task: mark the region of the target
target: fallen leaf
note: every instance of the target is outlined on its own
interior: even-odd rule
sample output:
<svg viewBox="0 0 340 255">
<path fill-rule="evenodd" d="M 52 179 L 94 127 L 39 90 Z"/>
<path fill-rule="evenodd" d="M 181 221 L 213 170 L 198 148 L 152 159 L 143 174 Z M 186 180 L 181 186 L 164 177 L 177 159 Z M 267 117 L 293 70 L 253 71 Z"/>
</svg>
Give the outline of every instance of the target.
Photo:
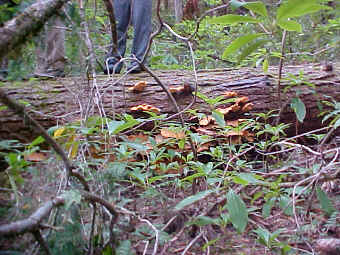
<svg viewBox="0 0 340 255">
<path fill-rule="evenodd" d="M 230 105 L 231 111 L 232 112 L 236 112 L 240 111 L 241 107 L 237 104 L 236 103 L 234 104 L 231 106 Z"/>
<path fill-rule="evenodd" d="M 131 135 L 127 136 L 127 138 L 128 140 L 133 142 L 137 140 L 143 141 L 144 142 L 148 141 L 149 137 L 149 136 L 142 133 L 137 133 L 139 134 Z"/>
<path fill-rule="evenodd" d="M 196 131 L 198 133 L 202 135 L 216 136 L 217 135 L 216 131 L 208 130 L 210 129 L 203 128 L 199 127 L 201 128 L 197 128 Z"/>
<path fill-rule="evenodd" d="M 225 116 L 229 114 L 231 112 L 237 112 L 242 108 L 237 104 L 236 103 L 234 104 L 233 105 L 226 108 L 217 108 L 216 110 L 223 114 Z"/>
<path fill-rule="evenodd" d="M 32 153 L 24 155 L 24 159 L 27 161 L 34 162 L 39 162 L 47 159 L 46 155 L 44 153 L 36 152 L 32 152 Z"/>
<path fill-rule="evenodd" d="M 229 107 L 225 108 L 217 108 L 216 110 L 220 112 L 221 114 L 226 115 L 230 112 L 231 112 L 231 108 Z"/>
<path fill-rule="evenodd" d="M 134 85 L 135 86 L 129 88 L 128 90 L 131 92 L 142 92 L 145 88 L 147 86 L 147 82 L 145 81 L 140 81 L 138 82 Z"/>
<path fill-rule="evenodd" d="M 241 136 L 245 133 L 242 133 L 245 131 L 230 131 L 225 134 L 227 137 L 234 136 Z"/>
<path fill-rule="evenodd" d="M 249 98 L 245 96 L 241 97 L 240 97 L 235 100 L 235 104 L 244 104 L 248 102 L 249 100 Z"/>
<path fill-rule="evenodd" d="M 185 138 L 185 132 L 183 131 L 179 131 L 171 130 L 167 128 L 163 128 L 162 130 L 161 128 L 161 135 L 166 138 L 172 138 L 181 139 Z"/>
<path fill-rule="evenodd" d="M 252 133 L 248 131 L 244 131 L 243 134 L 243 135 L 248 142 L 253 142 L 254 140 L 254 136 L 256 136 Z"/>
<path fill-rule="evenodd" d="M 197 148 L 197 152 L 199 153 L 205 151 L 209 151 L 212 144 L 211 142 L 207 142 L 207 143 L 202 144 Z"/>
<path fill-rule="evenodd" d="M 155 107 L 151 105 L 146 104 L 142 104 L 142 105 L 135 106 L 130 108 L 131 111 L 138 112 L 146 111 L 153 112 L 157 114 L 161 113 L 160 112 L 160 109 Z"/>
<path fill-rule="evenodd" d="M 242 110 L 241 110 L 243 113 L 248 112 L 253 109 L 253 103 L 246 103 L 242 108 Z"/>
<path fill-rule="evenodd" d="M 65 130 L 65 127 L 61 127 L 63 128 L 58 128 L 58 129 L 54 131 L 54 136 L 53 134 L 54 138 L 57 138 L 61 136 Z"/>
<path fill-rule="evenodd" d="M 239 125 L 239 120 L 238 119 L 236 120 L 227 120 L 226 124 L 229 126 L 236 127 L 240 126 Z"/>
<path fill-rule="evenodd" d="M 199 125 L 203 126 L 207 126 L 208 125 L 213 121 L 213 117 L 210 115 L 205 117 L 200 120 L 199 121 Z"/>
<path fill-rule="evenodd" d="M 162 135 L 158 134 L 155 136 L 155 140 L 157 144 L 163 143 L 164 141 L 164 139 Z"/>
<path fill-rule="evenodd" d="M 224 93 L 223 96 L 227 98 L 235 97 L 238 96 L 238 93 L 233 91 L 228 91 Z"/>
</svg>

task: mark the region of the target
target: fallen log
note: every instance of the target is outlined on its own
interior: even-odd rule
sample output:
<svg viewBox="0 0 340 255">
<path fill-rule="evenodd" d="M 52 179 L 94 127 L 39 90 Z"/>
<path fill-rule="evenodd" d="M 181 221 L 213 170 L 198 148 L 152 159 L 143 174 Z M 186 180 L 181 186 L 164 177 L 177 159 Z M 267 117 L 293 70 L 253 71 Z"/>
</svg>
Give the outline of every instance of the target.
<svg viewBox="0 0 340 255">
<path fill-rule="evenodd" d="M 115 75 L 112 79 L 105 76 L 99 76 L 96 81 L 74 77 L 63 78 L 55 80 L 34 80 L 18 83 L 6 83 L 2 87 L 10 97 L 26 104 L 32 115 L 38 122 L 46 128 L 56 125 L 62 125 L 83 118 L 87 111 L 90 115 L 99 114 L 99 111 L 109 117 L 117 113 L 126 113 L 133 114 L 131 107 L 147 103 L 159 108 L 161 113 L 170 115 L 176 113 L 175 108 L 163 90 L 148 73 L 123 76 Z M 305 132 L 322 127 L 320 115 L 319 117 L 321 101 L 331 98 L 340 102 L 340 63 L 336 63 L 331 70 L 324 70 L 320 64 L 312 64 L 296 66 L 284 66 L 282 83 L 281 100 L 283 105 L 279 121 L 292 124 L 294 133 L 297 122 L 295 114 L 290 106 L 291 99 L 298 96 L 304 103 L 306 107 L 306 116 L 303 123 L 298 125 L 298 133 Z M 239 95 L 249 97 L 249 101 L 254 105 L 250 113 L 267 112 L 271 110 L 279 109 L 277 93 L 277 67 L 273 67 L 265 74 L 261 69 L 249 68 L 236 69 L 202 70 L 198 71 L 198 90 L 211 98 L 217 97 L 228 91 L 236 91 Z M 31 140 L 34 133 L 26 126 L 24 121 L 0 105 L 0 138 L 14 138 L 26 141 Z M 192 72 L 179 70 L 171 71 L 155 71 L 155 73 L 166 86 L 180 86 L 186 83 L 194 83 L 194 77 Z M 175 97 L 180 109 L 184 109 L 194 99 L 190 93 L 176 95 Z M 208 113 L 212 110 L 199 98 L 192 108 L 204 113 Z M 128 90 L 139 81 L 146 81 L 147 85 L 143 91 L 135 92 Z"/>
</svg>

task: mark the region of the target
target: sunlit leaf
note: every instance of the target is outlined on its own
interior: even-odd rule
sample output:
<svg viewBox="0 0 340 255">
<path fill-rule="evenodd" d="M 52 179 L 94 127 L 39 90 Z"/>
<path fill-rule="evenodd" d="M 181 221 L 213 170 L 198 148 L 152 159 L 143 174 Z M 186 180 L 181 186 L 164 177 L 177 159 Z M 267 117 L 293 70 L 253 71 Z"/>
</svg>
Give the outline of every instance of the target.
<svg viewBox="0 0 340 255">
<path fill-rule="evenodd" d="M 290 31 L 302 32 L 302 25 L 299 23 L 293 20 L 280 20 L 279 19 L 278 24 L 281 28 L 285 30 Z"/>
<path fill-rule="evenodd" d="M 223 59 L 225 59 L 231 54 L 235 52 L 242 47 L 253 40 L 261 36 L 263 36 L 263 33 L 259 33 L 257 34 L 248 34 L 240 37 L 233 41 L 225 50 L 222 56 Z"/>
<path fill-rule="evenodd" d="M 268 16 L 267 11 L 267 10 L 264 3 L 259 1 L 257 2 L 250 2 L 243 5 L 243 7 L 244 7 L 254 12 L 255 13 L 260 14 L 262 16 L 266 17 Z"/>
<path fill-rule="evenodd" d="M 238 58 L 238 62 L 240 62 L 245 58 L 268 42 L 268 40 L 264 39 L 263 40 L 259 40 L 253 43 L 252 43 L 247 47 L 243 50 Z"/>
<path fill-rule="evenodd" d="M 329 9 L 325 6 L 323 6 L 319 4 L 318 5 L 316 0 L 290 0 L 286 2 L 285 2 L 278 8 L 277 13 L 277 18 L 276 16 L 277 21 L 290 18 L 303 16 L 304 15 L 313 13 L 319 11 L 323 9 Z"/>
<path fill-rule="evenodd" d="M 34 147 L 38 145 L 43 143 L 45 140 L 42 136 L 38 136 L 37 138 L 32 141 L 34 142 L 30 142 L 32 143 L 28 146 L 29 149 Z"/>
<path fill-rule="evenodd" d="M 199 192 L 196 194 L 188 197 L 184 199 L 175 206 L 174 210 L 177 211 L 178 211 L 184 208 L 184 207 L 194 203 L 204 198 L 210 194 L 216 191 L 212 190 L 207 190 L 205 191 Z"/>
<path fill-rule="evenodd" d="M 264 72 L 267 72 L 268 71 L 269 63 L 268 58 L 265 58 L 262 64 L 262 68 Z"/>
<path fill-rule="evenodd" d="M 240 23 L 256 23 L 260 22 L 260 21 L 254 18 L 246 16 L 230 14 L 226 15 L 225 15 L 212 18 L 207 21 L 211 24 L 234 25 Z"/>
<path fill-rule="evenodd" d="M 62 128 L 58 128 L 58 129 L 54 131 L 54 138 L 57 138 L 61 136 L 65 130 L 65 127 L 60 127 Z"/>
</svg>

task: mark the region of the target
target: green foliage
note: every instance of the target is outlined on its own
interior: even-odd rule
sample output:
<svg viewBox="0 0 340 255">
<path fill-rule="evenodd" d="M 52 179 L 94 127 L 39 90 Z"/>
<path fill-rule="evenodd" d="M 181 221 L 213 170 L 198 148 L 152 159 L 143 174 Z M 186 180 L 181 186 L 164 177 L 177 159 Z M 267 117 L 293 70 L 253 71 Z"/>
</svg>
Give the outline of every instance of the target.
<svg viewBox="0 0 340 255">
<path fill-rule="evenodd" d="M 326 214 L 329 216 L 333 214 L 336 210 L 333 205 L 331 201 L 328 197 L 325 192 L 318 187 L 316 188 L 316 192 L 319 202 L 320 200 L 321 208 L 324 212 Z"/>
<path fill-rule="evenodd" d="M 199 192 L 196 194 L 188 197 L 184 199 L 179 203 L 175 206 L 174 210 L 178 211 L 189 205 L 194 203 L 205 198 L 205 197 L 214 192 L 214 190 L 207 190 L 205 191 Z"/>
<path fill-rule="evenodd" d="M 300 123 L 303 123 L 303 121 L 306 115 L 306 109 L 305 105 L 300 98 L 296 97 L 291 99 L 291 107 L 294 111 L 296 114 L 297 118 Z"/>
<path fill-rule="evenodd" d="M 230 190 L 227 195 L 227 202 L 226 207 L 228 210 L 230 220 L 233 225 L 239 233 L 243 233 L 247 225 L 248 221 L 248 214 L 246 206 L 244 202 L 241 197 L 232 190 Z"/>
</svg>

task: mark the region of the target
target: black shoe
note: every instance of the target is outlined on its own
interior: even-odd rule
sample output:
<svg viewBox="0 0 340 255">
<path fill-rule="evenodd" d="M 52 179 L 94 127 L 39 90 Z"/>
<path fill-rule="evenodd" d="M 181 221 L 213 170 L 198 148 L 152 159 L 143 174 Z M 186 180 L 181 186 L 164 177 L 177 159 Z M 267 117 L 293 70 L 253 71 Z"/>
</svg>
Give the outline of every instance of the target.
<svg viewBox="0 0 340 255">
<path fill-rule="evenodd" d="M 53 69 L 49 69 L 45 72 L 35 72 L 33 75 L 34 78 L 47 79 L 51 79 L 59 77 L 65 77 L 65 74 L 63 70 Z"/>
<path fill-rule="evenodd" d="M 117 61 L 113 60 L 115 59 L 110 59 L 108 62 L 108 68 L 107 70 L 106 63 L 104 63 L 105 67 L 104 70 L 104 74 L 109 74 L 107 73 L 111 74 L 113 73 L 113 69 L 115 74 L 119 74 L 122 68 L 123 64 L 122 62 L 121 62 L 117 64 Z"/>
<path fill-rule="evenodd" d="M 143 71 L 139 65 L 135 65 L 128 67 L 127 71 L 132 74 L 142 73 L 141 72 Z"/>
</svg>

